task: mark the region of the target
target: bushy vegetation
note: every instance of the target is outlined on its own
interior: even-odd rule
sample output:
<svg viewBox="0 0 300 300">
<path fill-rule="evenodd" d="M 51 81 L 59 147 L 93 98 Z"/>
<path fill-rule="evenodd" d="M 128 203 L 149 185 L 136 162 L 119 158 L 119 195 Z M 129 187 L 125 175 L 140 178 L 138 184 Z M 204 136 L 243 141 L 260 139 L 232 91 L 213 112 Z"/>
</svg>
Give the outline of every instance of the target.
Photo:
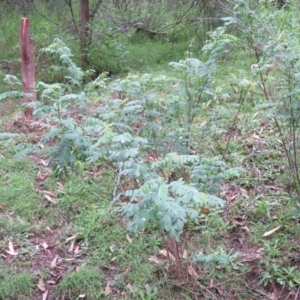
<svg viewBox="0 0 300 300">
<path fill-rule="evenodd" d="M 0 234 L 3 238 L 0 248 L 6 268 L 0 288 L 5 291 L 6 299 L 16 299 L 26 287 L 29 300 L 38 297 L 53 299 L 59 296 L 69 299 L 108 299 L 297 299 L 300 287 L 298 244 L 299 158 L 299 29 L 299 4 L 264 1 L 133 1 L 102 1 L 99 10 L 92 12 L 88 44 L 89 66 L 85 69 L 81 67 L 78 3 L 74 1 L 40 2 L 14 1 L 15 9 L 7 2 L 0 17 L 3 28 L 3 72 L 0 145 L 1 183 L 0 194 L 4 195 L 0 208 Z M 37 100 L 25 105 L 33 112 L 34 120 L 26 120 L 18 103 L 23 96 L 20 74 L 15 64 L 18 59 L 17 42 L 10 38 L 12 20 L 17 21 L 22 12 L 32 19 L 32 30 L 36 45 L 37 80 L 36 84 Z M 17 276 L 25 283 L 18 289 L 8 278 Z M 92 8 L 101 2 L 91 1 Z"/>
</svg>

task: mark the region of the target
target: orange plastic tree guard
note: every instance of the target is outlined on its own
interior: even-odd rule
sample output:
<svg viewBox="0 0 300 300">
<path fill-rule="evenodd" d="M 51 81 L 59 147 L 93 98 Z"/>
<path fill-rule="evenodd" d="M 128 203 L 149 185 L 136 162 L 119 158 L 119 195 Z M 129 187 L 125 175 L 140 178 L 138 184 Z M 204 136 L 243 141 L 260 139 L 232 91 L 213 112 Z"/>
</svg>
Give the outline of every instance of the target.
<svg viewBox="0 0 300 300">
<path fill-rule="evenodd" d="M 21 58 L 22 78 L 23 92 L 27 94 L 22 98 L 22 103 L 27 103 L 36 100 L 35 85 L 35 74 L 34 51 L 34 42 L 30 38 L 30 20 L 27 18 L 22 18 L 21 22 L 20 37 L 20 50 Z M 25 108 L 24 112 L 26 119 L 33 119 L 32 113 L 32 109 L 29 108 Z"/>
</svg>

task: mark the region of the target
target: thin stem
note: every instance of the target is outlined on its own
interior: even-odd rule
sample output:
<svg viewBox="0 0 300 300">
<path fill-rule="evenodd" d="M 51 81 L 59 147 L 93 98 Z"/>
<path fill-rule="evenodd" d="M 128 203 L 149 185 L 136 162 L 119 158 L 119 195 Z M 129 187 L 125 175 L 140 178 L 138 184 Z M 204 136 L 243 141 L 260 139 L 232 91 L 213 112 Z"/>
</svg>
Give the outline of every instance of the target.
<svg viewBox="0 0 300 300">
<path fill-rule="evenodd" d="M 239 115 L 248 91 L 250 89 L 250 85 L 246 90 L 241 90 L 239 100 L 240 104 L 238 109 L 234 117 L 231 127 L 232 129 L 236 127 Z M 230 143 L 232 136 L 232 132 L 230 132 L 228 140 L 227 140 L 225 148 L 222 155 L 223 159 L 224 160 L 225 160 L 228 152 L 229 143 Z"/>
<path fill-rule="evenodd" d="M 113 204 L 119 199 L 116 196 L 116 192 L 118 187 L 120 184 L 122 173 L 122 168 L 119 168 L 119 170 L 117 180 L 114 188 L 113 195 L 113 200 L 112 200 L 108 209 L 108 212 L 111 211 Z"/>
<path fill-rule="evenodd" d="M 73 9 L 72 0 L 64 0 L 65 2 L 69 7 L 70 12 L 72 17 L 72 21 L 75 28 L 75 31 L 79 39 L 80 39 L 80 32 L 78 27 L 77 24 L 74 13 Z"/>
</svg>

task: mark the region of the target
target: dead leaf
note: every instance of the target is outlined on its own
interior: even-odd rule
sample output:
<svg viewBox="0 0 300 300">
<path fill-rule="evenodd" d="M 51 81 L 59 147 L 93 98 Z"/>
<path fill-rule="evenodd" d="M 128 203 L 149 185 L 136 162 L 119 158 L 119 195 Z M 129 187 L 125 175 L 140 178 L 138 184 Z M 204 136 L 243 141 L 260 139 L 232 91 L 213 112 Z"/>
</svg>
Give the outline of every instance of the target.
<svg viewBox="0 0 300 300">
<path fill-rule="evenodd" d="M 13 256 L 17 256 L 19 254 L 17 253 L 19 252 L 15 251 L 12 241 L 9 241 L 8 245 L 9 249 L 9 250 L 5 252 Z"/>
<path fill-rule="evenodd" d="M 75 268 L 75 272 L 79 272 L 82 266 L 76 266 Z"/>
<path fill-rule="evenodd" d="M 271 235 L 277 231 L 282 227 L 280 226 L 277 227 L 269 231 L 264 233 L 263 236 L 264 237 L 270 236 Z"/>
<path fill-rule="evenodd" d="M 54 244 L 48 245 L 47 250 L 53 249 L 55 247 L 59 244 L 59 241 L 55 241 L 57 242 L 52 243 Z"/>
<path fill-rule="evenodd" d="M 246 189 L 240 188 L 240 190 L 242 193 L 247 195 L 248 193 L 248 191 Z"/>
<path fill-rule="evenodd" d="M 56 201 L 48 195 L 44 195 L 44 198 L 50 202 L 54 204 L 56 204 Z"/>
<path fill-rule="evenodd" d="M 255 139 L 261 139 L 261 137 L 257 135 L 254 133 L 253 133 L 252 137 Z"/>
<path fill-rule="evenodd" d="M 188 254 L 186 250 L 184 250 L 182 254 L 182 258 L 187 259 L 188 258 Z"/>
<path fill-rule="evenodd" d="M 57 196 L 53 193 L 49 191 L 44 190 L 42 191 L 45 195 L 46 194 L 50 196 L 55 197 Z"/>
<path fill-rule="evenodd" d="M 53 233 L 52 229 L 48 226 L 45 228 L 51 233 Z"/>
<path fill-rule="evenodd" d="M 130 284 L 132 283 L 128 283 L 127 286 L 128 290 L 132 293 L 135 293 L 136 289 Z"/>
<path fill-rule="evenodd" d="M 189 276 L 190 274 L 194 280 L 196 280 L 200 277 L 199 276 L 195 270 L 192 266 L 189 266 L 188 269 Z"/>
<path fill-rule="evenodd" d="M 107 297 L 112 291 L 110 287 L 111 281 L 108 281 L 107 286 L 106 284 L 105 291 L 104 292 Z"/>
<path fill-rule="evenodd" d="M 109 248 L 112 253 L 114 252 L 114 250 L 113 246 L 109 246 L 111 247 Z"/>
<path fill-rule="evenodd" d="M 245 233 L 249 234 L 250 233 L 250 229 L 246 226 L 242 226 L 244 227 L 241 227 L 244 232 L 245 230 Z"/>
<path fill-rule="evenodd" d="M 126 234 L 126 238 L 129 244 L 133 243 L 132 242 L 132 239 L 130 238 L 128 234 Z"/>
<path fill-rule="evenodd" d="M 71 243 L 69 248 L 69 252 L 72 253 L 74 253 L 75 242 L 75 238 Z"/>
<path fill-rule="evenodd" d="M 210 209 L 206 207 L 201 207 L 201 213 L 205 214 L 209 214 L 210 213 Z"/>
<path fill-rule="evenodd" d="M 42 159 L 40 161 L 41 165 L 48 167 L 46 166 L 48 166 L 48 162 Z"/>
<path fill-rule="evenodd" d="M 61 182 L 57 182 L 57 185 L 59 189 L 63 190 L 64 186 Z"/>
<path fill-rule="evenodd" d="M 80 253 L 80 247 L 81 246 L 77 245 L 74 250 L 74 254 L 76 254 Z"/>
<path fill-rule="evenodd" d="M 67 262 L 72 262 L 76 259 L 74 258 L 66 258 L 62 261 Z"/>
<path fill-rule="evenodd" d="M 7 209 L 9 207 L 6 205 L 0 204 L 0 209 Z"/>
<path fill-rule="evenodd" d="M 206 119 L 205 121 L 204 121 L 200 124 L 200 128 L 206 125 L 207 123 Z"/>
<path fill-rule="evenodd" d="M 43 293 L 42 300 L 46 300 L 48 296 L 48 290 L 47 290 Z"/>
<path fill-rule="evenodd" d="M 51 265 L 51 269 L 53 269 L 57 268 L 57 261 L 59 257 L 57 254 L 53 260 L 52 259 Z"/>
<path fill-rule="evenodd" d="M 158 257 L 154 256 L 149 256 L 148 260 L 153 263 L 159 264 L 162 263 L 159 259 Z"/>
<path fill-rule="evenodd" d="M 239 225 L 240 226 L 244 226 L 245 224 L 242 220 L 242 222 L 236 220 L 232 220 L 232 223 L 235 224 Z"/>
<path fill-rule="evenodd" d="M 51 285 L 55 285 L 57 283 L 53 280 L 49 280 L 48 279 L 47 284 Z"/>
<path fill-rule="evenodd" d="M 76 233 L 74 234 L 70 237 L 66 239 L 65 243 L 67 243 L 72 240 L 76 239 L 79 234 L 80 233 Z"/>
<path fill-rule="evenodd" d="M 45 292 L 46 292 L 46 286 L 42 278 L 40 278 L 38 283 L 38 287 L 40 291 Z"/>
<path fill-rule="evenodd" d="M 45 241 L 42 245 L 42 247 L 45 249 L 43 250 L 47 250 L 49 246 Z"/>
<path fill-rule="evenodd" d="M 83 294 L 82 294 L 78 296 L 80 299 L 83 299 L 87 296 Z"/>
<path fill-rule="evenodd" d="M 170 261 L 175 261 L 175 257 L 168 251 L 164 249 L 163 249 L 159 251 L 159 254 L 165 258 L 170 259 L 172 260 Z"/>
</svg>

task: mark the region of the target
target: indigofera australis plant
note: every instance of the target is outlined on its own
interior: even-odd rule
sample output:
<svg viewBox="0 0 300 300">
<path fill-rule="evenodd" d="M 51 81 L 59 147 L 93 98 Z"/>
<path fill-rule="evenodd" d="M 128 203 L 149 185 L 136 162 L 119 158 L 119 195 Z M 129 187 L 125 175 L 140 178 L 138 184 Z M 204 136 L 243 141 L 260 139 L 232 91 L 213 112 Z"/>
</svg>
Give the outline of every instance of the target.
<svg viewBox="0 0 300 300">
<path fill-rule="evenodd" d="M 168 249 L 169 244 L 173 245 L 172 250 L 175 260 L 175 272 L 177 277 L 186 277 L 188 273 L 187 265 L 183 266 L 181 256 L 179 250 L 180 237 L 188 220 L 197 224 L 199 220 L 199 214 L 203 211 L 207 211 L 202 208 L 216 209 L 224 205 L 224 201 L 210 192 L 217 190 L 220 183 L 225 179 L 229 179 L 240 174 L 241 168 L 236 168 L 226 169 L 224 162 L 208 159 L 201 159 L 196 155 L 180 155 L 176 153 L 169 153 L 163 159 L 153 162 L 149 165 L 142 164 L 141 168 L 142 172 L 133 172 L 134 166 L 137 163 L 132 160 L 126 164 L 121 164 L 123 174 L 127 176 L 133 176 L 143 182 L 141 186 L 133 190 L 127 191 L 122 195 L 129 198 L 129 203 L 124 207 L 123 212 L 125 216 L 131 219 L 128 228 L 129 232 L 136 232 L 147 227 L 149 223 L 154 224 L 160 229 L 166 249 Z"/>
</svg>

